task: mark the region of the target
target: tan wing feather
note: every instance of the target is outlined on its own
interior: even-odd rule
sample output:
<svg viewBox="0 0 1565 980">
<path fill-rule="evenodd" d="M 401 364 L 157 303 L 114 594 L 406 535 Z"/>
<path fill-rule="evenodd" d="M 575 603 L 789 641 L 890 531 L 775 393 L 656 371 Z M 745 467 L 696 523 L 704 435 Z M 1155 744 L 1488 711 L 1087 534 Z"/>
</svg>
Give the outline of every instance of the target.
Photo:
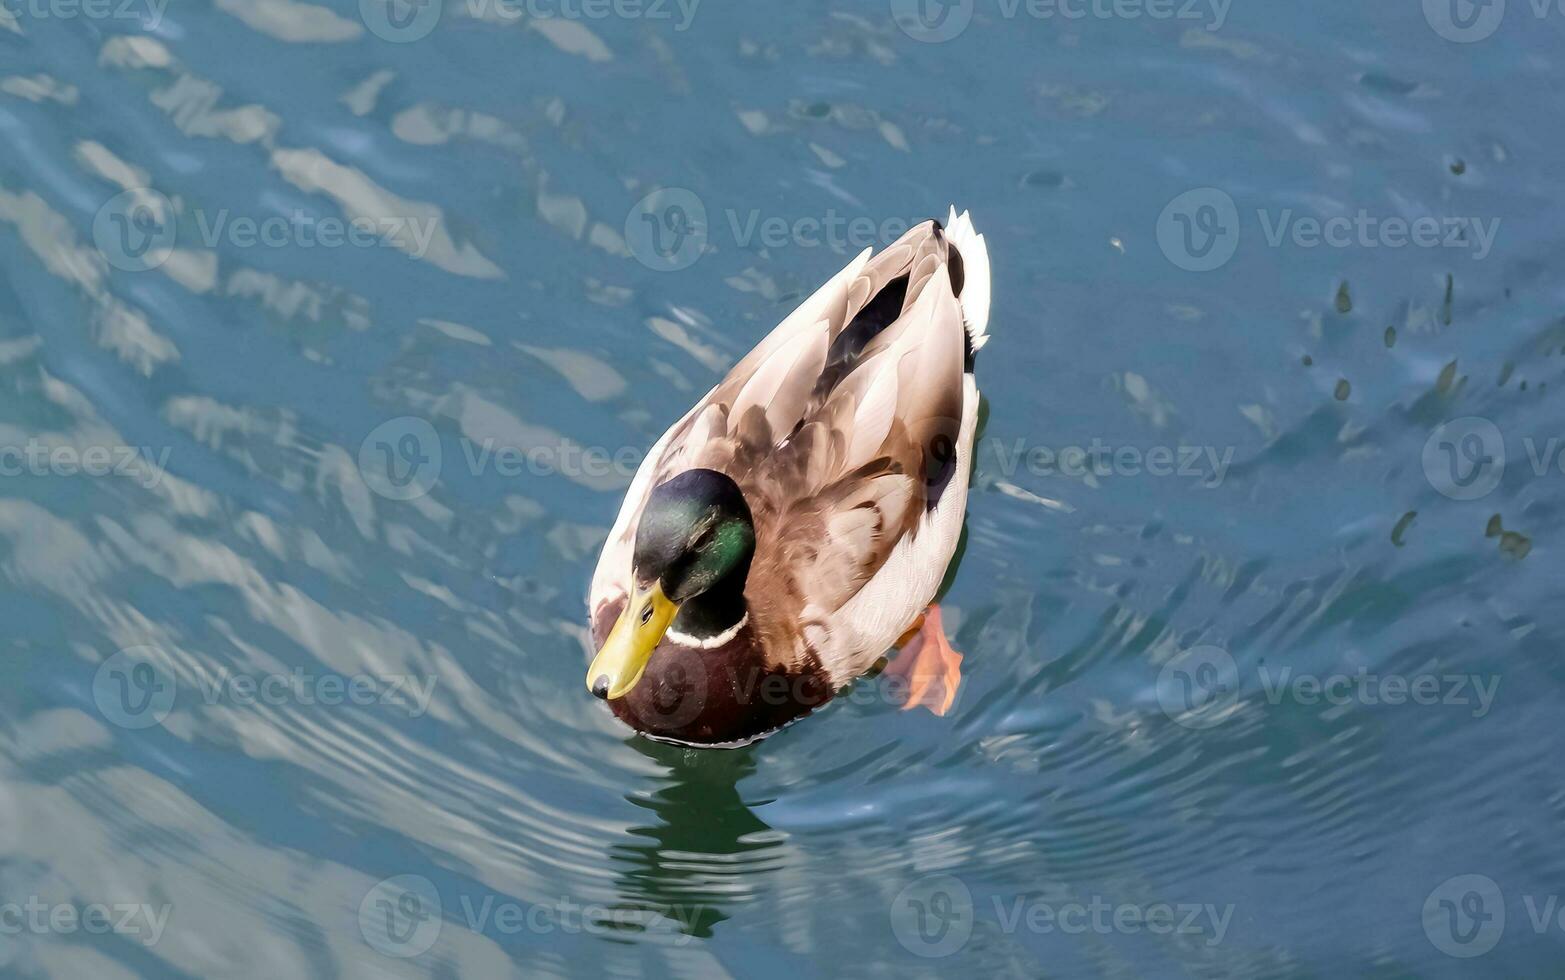
<svg viewBox="0 0 1565 980">
<path fill-rule="evenodd" d="M 813 330 L 802 333 L 784 343 L 760 365 L 735 398 L 732 414 L 740 417 L 753 406 L 760 406 L 765 413 L 771 433 L 779 440 L 790 432 L 804 413 L 812 390 L 825 365 L 828 340 L 827 321 L 820 321 Z"/>
</svg>

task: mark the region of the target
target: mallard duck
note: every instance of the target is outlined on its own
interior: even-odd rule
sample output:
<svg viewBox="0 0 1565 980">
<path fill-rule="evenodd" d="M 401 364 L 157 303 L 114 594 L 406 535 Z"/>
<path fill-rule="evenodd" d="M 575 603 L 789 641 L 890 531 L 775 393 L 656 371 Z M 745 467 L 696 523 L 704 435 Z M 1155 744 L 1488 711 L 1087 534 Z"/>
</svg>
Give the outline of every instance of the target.
<svg viewBox="0 0 1565 980">
<path fill-rule="evenodd" d="M 796 309 L 655 443 L 633 480 L 594 573 L 588 603 L 595 654 L 586 676 L 587 688 L 632 728 L 659 739 L 705 745 L 750 742 L 817 708 L 901 645 L 888 670 L 903 680 L 903 708 L 922 706 L 944 715 L 956 695 L 961 657 L 947 643 L 934 599 L 960 540 L 980 398 L 973 372 L 975 355 L 985 342 L 990 300 L 989 262 L 984 239 L 953 207 L 946 224 L 926 220 L 873 258 L 868 248 Z"/>
</svg>

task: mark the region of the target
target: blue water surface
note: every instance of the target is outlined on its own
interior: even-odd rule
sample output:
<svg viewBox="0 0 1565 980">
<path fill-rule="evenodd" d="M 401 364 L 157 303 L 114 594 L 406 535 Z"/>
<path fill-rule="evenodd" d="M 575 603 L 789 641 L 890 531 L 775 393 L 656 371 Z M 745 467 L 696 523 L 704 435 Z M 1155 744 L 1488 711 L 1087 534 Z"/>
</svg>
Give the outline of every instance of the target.
<svg viewBox="0 0 1565 980">
<path fill-rule="evenodd" d="M 1361 977 L 1558 976 L 1565 957 L 1565 764 L 1560 753 L 1565 507 L 1564 9 L 1541 0 L 1287 3 L 1280 0 L 882 0 L 861 4 L 598 0 L 0 0 L 0 664 L 0 975 L 23 977 Z M 966 680 L 949 716 L 902 710 L 874 678 L 775 738 L 735 751 L 694 751 L 636 738 L 584 691 L 586 584 L 643 450 L 800 300 L 851 258 L 955 203 L 985 235 L 993 264 L 992 339 L 977 361 L 986 404 L 963 549 L 943 602 Z"/>
</svg>

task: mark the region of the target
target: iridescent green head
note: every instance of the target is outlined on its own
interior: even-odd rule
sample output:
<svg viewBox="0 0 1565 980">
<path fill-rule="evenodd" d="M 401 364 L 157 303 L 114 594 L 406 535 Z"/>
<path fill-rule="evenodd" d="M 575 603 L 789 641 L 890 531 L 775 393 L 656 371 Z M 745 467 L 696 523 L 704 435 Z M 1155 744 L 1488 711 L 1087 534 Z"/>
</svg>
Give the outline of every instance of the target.
<svg viewBox="0 0 1565 980">
<path fill-rule="evenodd" d="M 652 489 L 639 521 L 632 559 L 632 587 L 625 608 L 588 670 L 587 685 L 595 695 L 613 700 L 634 688 L 652 654 L 678 616 L 682 631 L 705 637 L 721 631 L 744 616 L 744 589 L 755 547 L 755 531 L 751 513 L 739 487 L 729 476 L 712 470 L 694 469 L 678 475 Z"/>
<path fill-rule="evenodd" d="M 754 551 L 755 535 L 751 513 L 738 486 L 728 476 L 710 469 L 693 469 L 680 474 L 653 489 L 642 514 L 635 543 L 633 564 L 636 581 L 657 581 L 670 601 L 685 603 L 723 584 L 731 585 L 736 577 L 741 588 Z"/>
</svg>

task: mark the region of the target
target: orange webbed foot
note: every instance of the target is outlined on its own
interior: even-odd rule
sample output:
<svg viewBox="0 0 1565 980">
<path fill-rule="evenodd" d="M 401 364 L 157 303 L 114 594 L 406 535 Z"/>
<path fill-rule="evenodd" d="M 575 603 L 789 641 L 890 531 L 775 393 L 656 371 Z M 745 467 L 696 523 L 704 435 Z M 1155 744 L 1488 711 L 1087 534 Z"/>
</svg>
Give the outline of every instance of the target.
<svg viewBox="0 0 1565 980">
<path fill-rule="evenodd" d="M 885 672 L 904 681 L 907 693 L 901 710 L 925 707 L 938 716 L 944 716 L 953 704 L 961 681 L 960 666 L 963 656 L 952 648 L 946 638 L 938 605 L 931 605 L 899 641 L 900 650 L 887 666 Z"/>
</svg>

